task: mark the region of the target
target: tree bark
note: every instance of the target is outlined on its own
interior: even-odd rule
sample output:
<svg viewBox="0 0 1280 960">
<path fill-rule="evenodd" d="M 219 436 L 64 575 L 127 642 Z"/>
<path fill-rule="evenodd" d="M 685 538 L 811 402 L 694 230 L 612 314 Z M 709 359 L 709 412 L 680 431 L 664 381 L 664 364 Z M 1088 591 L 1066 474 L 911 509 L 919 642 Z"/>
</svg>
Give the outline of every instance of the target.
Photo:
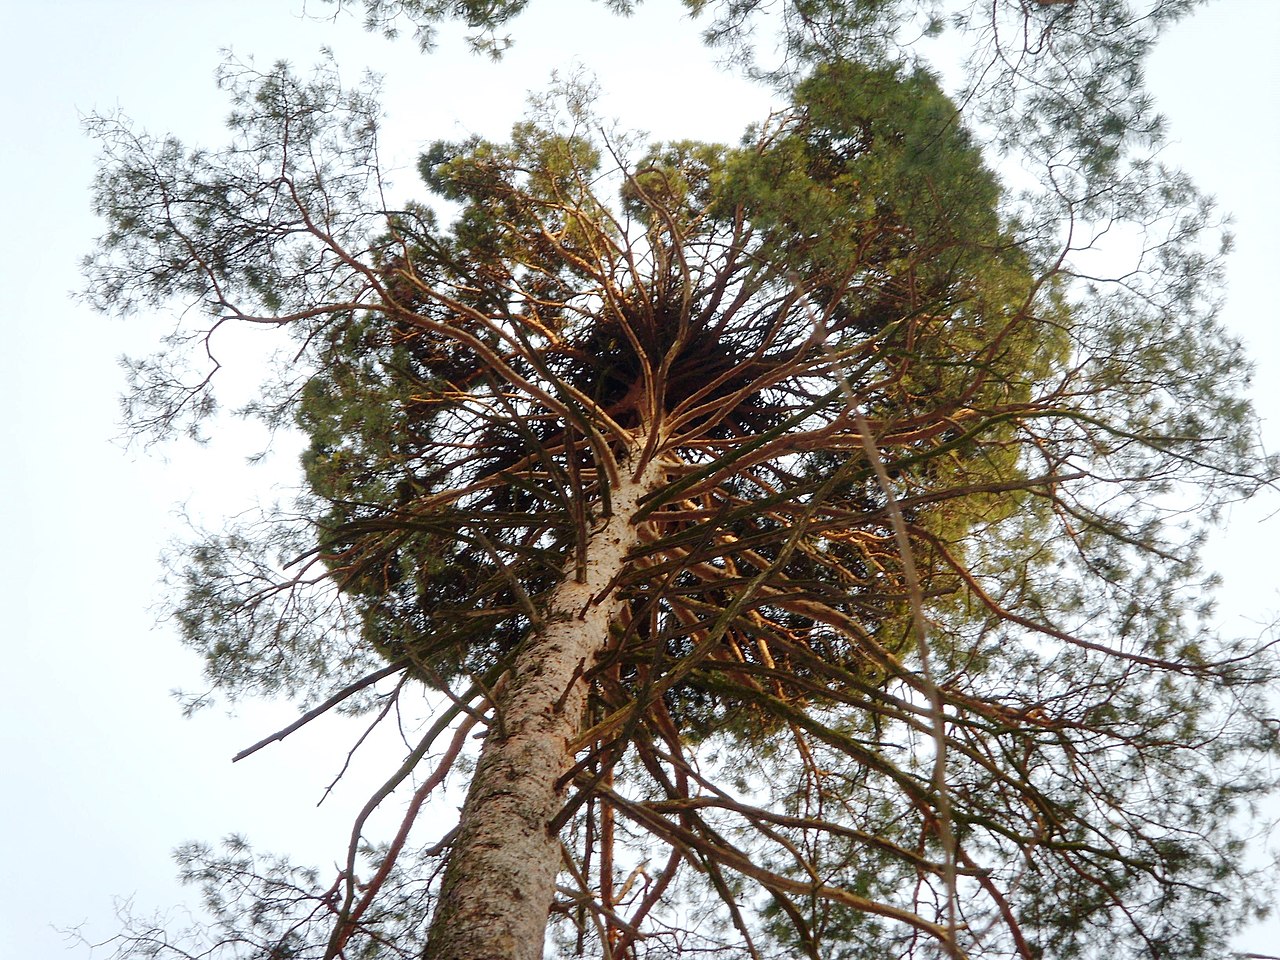
<svg viewBox="0 0 1280 960">
<path fill-rule="evenodd" d="M 588 539 L 584 582 L 568 574 L 551 596 L 543 627 L 518 654 L 507 689 L 501 697 L 471 783 L 429 931 L 425 960 L 540 960 L 561 857 L 560 841 L 549 825 L 563 807 L 566 792 L 556 784 L 574 762 L 568 747 L 580 730 L 588 687 L 583 677 L 605 645 L 610 624 L 617 614 L 616 579 L 639 535 L 632 521 L 641 499 L 664 483 L 665 475 L 659 464 L 651 461 L 637 474 L 626 474 L 611 495 L 612 515 Z"/>
</svg>

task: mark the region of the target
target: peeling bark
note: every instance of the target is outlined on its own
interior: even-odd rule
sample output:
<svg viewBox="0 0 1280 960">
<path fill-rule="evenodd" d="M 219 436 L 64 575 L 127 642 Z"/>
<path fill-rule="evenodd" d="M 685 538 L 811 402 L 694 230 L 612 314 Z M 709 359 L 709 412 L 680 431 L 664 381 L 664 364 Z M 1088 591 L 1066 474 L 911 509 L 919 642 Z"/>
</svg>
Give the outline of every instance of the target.
<svg viewBox="0 0 1280 960">
<path fill-rule="evenodd" d="M 426 960 L 540 960 L 561 856 L 559 838 L 549 828 L 566 799 L 557 783 L 574 761 L 568 746 L 580 731 L 588 687 L 582 676 L 605 646 L 611 621 L 617 616 L 616 579 L 639 536 L 632 519 L 642 498 L 665 482 L 664 470 L 652 461 L 637 475 L 627 474 L 611 495 L 613 514 L 588 540 L 584 583 L 568 575 L 551 596 L 543 627 L 518 656 L 472 780 L 430 928 Z"/>
</svg>

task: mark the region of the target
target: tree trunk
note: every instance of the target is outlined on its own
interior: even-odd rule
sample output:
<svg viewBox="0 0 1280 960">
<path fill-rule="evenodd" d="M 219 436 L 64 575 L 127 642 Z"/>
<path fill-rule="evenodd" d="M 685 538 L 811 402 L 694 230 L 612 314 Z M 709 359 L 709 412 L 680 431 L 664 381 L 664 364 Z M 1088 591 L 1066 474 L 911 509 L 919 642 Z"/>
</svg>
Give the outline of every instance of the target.
<svg viewBox="0 0 1280 960">
<path fill-rule="evenodd" d="M 495 721 L 484 744 L 465 803 L 428 936 L 426 960 L 540 960 L 561 857 L 560 840 L 548 827 L 563 805 L 566 792 L 556 784 L 574 762 L 568 747 L 580 730 L 588 685 L 582 677 L 606 644 L 610 624 L 618 612 L 615 581 L 639 533 L 632 522 L 641 498 L 659 487 L 666 478 L 659 464 L 650 462 L 637 477 L 627 473 L 611 496 L 613 514 L 588 540 L 584 583 L 568 575 L 551 596 L 543 628 L 518 655 L 506 692 L 500 697 Z"/>
</svg>

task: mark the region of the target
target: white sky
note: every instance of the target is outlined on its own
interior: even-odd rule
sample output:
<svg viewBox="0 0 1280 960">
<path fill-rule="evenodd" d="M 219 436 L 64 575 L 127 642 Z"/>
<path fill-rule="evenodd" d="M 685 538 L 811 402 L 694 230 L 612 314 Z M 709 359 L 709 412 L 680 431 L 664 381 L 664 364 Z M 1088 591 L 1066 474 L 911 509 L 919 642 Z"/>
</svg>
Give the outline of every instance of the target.
<svg viewBox="0 0 1280 960">
<path fill-rule="evenodd" d="M 99 229 L 88 210 L 94 148 L 79 130 L 79 114 L 120 108 L 153 131 L 216 147 L 227 107 L 210 80 L 224 46 L 267 63 L 283 57 L 307 66 L 327 44 L 348 78 L 369 67 L 386 74 L 389 145 L 402 187 L 412 188 L 415 151 L 423 142 L 478 133 L 501 137 L 523 109 L 524 94 L 577 59 L 601 78 L 607 112 L 658 137 L 732 141 L 767 109 L 761 92 L 716 69 L 671 0 L 649 0 L 636 19 L 624 22 L 581 0 L 533 0 L 536 20 L 516 23 L 517 46 L 500 66 L 464 54 L 456 42 L 423 59 L 407 38 L 393 44 L 365 34 L 350 19 L 335 25 L 298 20 L 299 0 L 0 0 L 0 479 L 0 633 L 4 647 L 0 736 L 0 958 L 71 956 L 55 928 L 83 923 L 90 939 L 113 934 L 112 897 L 133 897 L 141 913 L 182 902 L 169 853 L 180 842 L 244 832 L 257 846 L 324 863 L 339 855 L 351 816 L 368 791 L 359 771 L 318 811 L 315 805 L 348 742 L 338 726 L 323 724 L 233 768 L 229 757 L 294 716 L 289 706 L 245 705 L 234 718 L 216 709 L 184 722 L 168 690 L 200 687 L 199 665 L 151 613 L 160 596 L 158 552 L 183 529 L 174 510 L 180 503 L 211 519 L 272 498 L 272 482 L 289 467 L 241 469 L 254 439 L 228 433 L 201 451 L 180 445 L 149 452 L 118 446 L 119 354 L 153 344 L 163 322 L 105 320 L 67 297 L 79 284 L 78 264 Z M 1272 448 L 1280 447 L 1280 328 L 1274 304 L 1280 200 L 1280 5 L 1272 0 L 1220 0 L 1169 36 L 1150 67 L 1150 84 L 1172 125 L 1170 155 L 1237 216 L 1227 322 L 1249 343 L 1258 368 L 1255 394 Z M 1258 635 L 1280 610 L 1273 544 L 1280 532 L 1280 496 L 1237 508 L 1208 555 L 1225 580 L 1220 607 L 1225 628 Z M 1240 948 L 1280 954 L 1280 921 L 1240 939 Z"/>
</svg>

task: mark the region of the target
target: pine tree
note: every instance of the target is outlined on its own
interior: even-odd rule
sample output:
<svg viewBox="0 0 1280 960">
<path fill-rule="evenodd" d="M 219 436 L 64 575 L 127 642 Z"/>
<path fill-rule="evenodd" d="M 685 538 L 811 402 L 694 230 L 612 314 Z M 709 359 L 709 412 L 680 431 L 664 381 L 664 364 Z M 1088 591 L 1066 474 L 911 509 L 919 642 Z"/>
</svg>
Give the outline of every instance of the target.
<svg viewBox="0 0 1280 960">
<path fill-rule="evenodd" d="M 792 105 L 734 146 L 601 135 L 586 88 L 569 83 L 540 102 L 507 142 L 435 143 L 421 161 L 429 202 L 388 213 L 376 200 L 375 103 L 333 78 L 228 68 L 236 142 L 222 154 L 192 153 L 105 119 L 95 124 L 107 152 L 97 198 L 110 229 L 89 269 L 91 295 L 105 308 L 189 298 L 217 320 L 278 325 L 293 344 L 258 412 L 306 433 L 305 493 L 296 513 L 192 547 L 177 612 L 187 638 L 228 693 L 281 690 L 322 701 L 308 716 L 358 700 L 385 711 L 411 684 L 430 690 L 439 708 L 425 735 L 374 798 L 417 784 L 401 833 L 389 846 L 363 850 L 360 822 L 337 880 L 255 862 L 246 847 L 185 852 L 190 878 L 205 884 L 232 956 L 541 957 L 545 930 L 561 954 L 864 957 L 939 949 L 954 956 L 1086 955 L 1189 957 L 1215 954 L 1247 896 L 1229 810 L 1270 785 L 1256 759 L 1277 747 L 1254 703 L 1272 668 L 1264 654 L 1215 641 L 1204 626 L 1194 537 L 1179 525 L 1178 498 L 1193 490 L 1209 509 L 1270 475 L 1254 445 L 1237 347 L 1212 322 L 1214 265 L 1198 241 L 1211 213 L 1183 178 L 1125 156 L 1124 143 L 1155 128 L 1065 125 L 1005 124 L 1002 135 L 1088 155 L 1052 193 L 1020 204 L 1001 189 L 976 137 L 931 73 L 863 49 L 861 60 L 824 55 L 792 88 Z M 1143 217 L 1157 265 L 1104 293 L 1073 274 L 1062 210 L 1088 220 Z M 136 423 L 166 427 L 207 413 L 209 381 L 187 388 L 166 358 L 135 366 Z M 425 797 L 465 761 L 468 737 L 485 731 L 457 829 L 445 838 L 406 840 Z M 233 875 L 254 891 L 245 909 L 216 900 L 218 884 Z M 843 14 L 884 17 L 886 4 L 850 4 Z M 157 941 L 136 937 L 123 952 L 141 956 Z"/>
</svg>

